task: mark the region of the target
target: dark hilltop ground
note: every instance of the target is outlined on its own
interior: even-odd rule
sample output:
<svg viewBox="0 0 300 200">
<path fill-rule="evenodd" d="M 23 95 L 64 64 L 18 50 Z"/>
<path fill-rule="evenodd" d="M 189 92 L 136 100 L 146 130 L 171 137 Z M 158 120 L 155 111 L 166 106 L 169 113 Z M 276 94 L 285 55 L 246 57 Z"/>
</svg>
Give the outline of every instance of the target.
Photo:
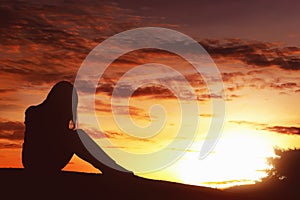
<svg viewBox="0 0 300 200">
<path fill-rule="evenodd" d="M 71 172 L 62 172 L 58 174 L 28 174 L 22 169 L 14 169 L 10 168 L 4 169 L 0 169 L 0 177 L 1 199 L 150 199 L 208 199 L 212 200 L 217 199 L 221 199 L 225 200 L 230 199 L 282 199 L 286 200 L 293 199 L 300 199 L 300 150 L 292 150 L 285 152 L 281 152 L 281 159 L 273 160 L 276 170 L 276 175 L 269 177 L 262 182 L 254 185 L 242 186 L 234 187 L 223 191 L 215 189 L 156 180 L 150 180 L 134 176 L 122 175 L 107 177 L 99 174 L 95 174 Z"/>
</svg>

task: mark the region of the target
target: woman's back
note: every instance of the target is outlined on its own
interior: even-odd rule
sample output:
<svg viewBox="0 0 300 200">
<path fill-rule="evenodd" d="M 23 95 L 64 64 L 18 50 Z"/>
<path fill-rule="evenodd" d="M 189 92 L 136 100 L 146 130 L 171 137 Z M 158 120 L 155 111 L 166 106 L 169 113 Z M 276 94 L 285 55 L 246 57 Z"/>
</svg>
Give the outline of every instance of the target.
<svg viewBox="0 0 300 200">
<path fill-rule="evenodd" d="M 40 170 L 54 170 L 56 171 L 62 169 L 70 159 L 72 155 L 72 138 L 74 134 L 74 130 L 69 129 L 68 125 L 70 120 L 72 120 L 72 88 L 64 82 L 61 82 L 59 87 L 53 88 L 44 102 L 37 106 L 30 106 L 25 113 L 25 126 L 26 126 L 23 146 L 22 159 L 24 167 L 28 169 Z M 68 98 L 58 99 L 62 97 L 66 97 L 66 94 Z"/>
</svg>

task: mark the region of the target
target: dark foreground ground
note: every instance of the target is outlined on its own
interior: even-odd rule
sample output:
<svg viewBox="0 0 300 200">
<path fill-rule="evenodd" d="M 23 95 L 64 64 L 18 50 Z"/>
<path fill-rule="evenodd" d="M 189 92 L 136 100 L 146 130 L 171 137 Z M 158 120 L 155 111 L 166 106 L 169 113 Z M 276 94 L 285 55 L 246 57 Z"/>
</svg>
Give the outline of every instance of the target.
<svg viewBox="0 0 300 200">
<path fill-rule="evenodd" d="M 59 174 L 51 175 L 42 174 L 36 175 L 28 174 L 22 169 L 0 169 L 0 191 L 1 199 L 94 199 L 159 199 L 212 199 L 210 200 L 219 199 L 225 200 L 228 199 L 282 199 L 286 200 L 291 199 L 300 199 L 300 185 L 296 185 L 292 188 L 288 187 L 284 182 L 276 183 L 267 182 L 253 186 L 238 187 L 223 191 L 214 189 L 196 186 L 192 186 L 175 183 L 147 179 L 125 175 L 121 175 L 112 177 L 108 177 L 98 174 L 93 174 L 70 172 L 63 172 Z"/>
</svg>

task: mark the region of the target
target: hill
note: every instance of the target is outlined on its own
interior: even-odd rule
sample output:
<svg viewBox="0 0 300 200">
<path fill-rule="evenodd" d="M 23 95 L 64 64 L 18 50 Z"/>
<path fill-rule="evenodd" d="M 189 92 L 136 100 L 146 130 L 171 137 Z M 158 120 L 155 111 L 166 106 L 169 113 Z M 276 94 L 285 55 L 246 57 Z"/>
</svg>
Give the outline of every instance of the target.
<svg viewBox="0 0 300 200">
<path fill-rule="evenodd" d="M 23 169 L 16 169 L 9 168 L 5 169 L 0 169 L 1 191 L 1 197 L 5 199 L 141 199 L 145 200 L 170 199 L 195 199 L 208 200 L 220 199 L 224 200 L 247 199 L 283 199 L 287 200 L 292 199 L 300 199 L 299 185 L 297 184 L 291 186 L 288 181 L 278 181 L 278 179 L 270 178 L 261 183 L 255 185 L 234 187 L 223 191 L 215 189 L 156 180 L 151 180 L 129 175 L 122 175 L 106 177 L 100 174 L 95 174 L 72 172 L 63 172 L 56 174 L 49 175 L 45 174 L 36 174 L 34 175 L 26 173 Z"/>
<path fill-rule="evenodd" d="M 211 199 L 240 199 L 241 196 L 231 193 L 209 188 L 174 183 L 163 181 L 151 180 L 138 177 L 125 175 L 110 177 L 106 177 L 100 174 L 94 174 L 70 172 L 63 172 L 53 175 L 38 174 L 34 175 L 25 173 L 24 169 L 0 169 L 1 189 L 1 197 L 5 197 L 8 199 L 147 199 Z"/>
</svg>

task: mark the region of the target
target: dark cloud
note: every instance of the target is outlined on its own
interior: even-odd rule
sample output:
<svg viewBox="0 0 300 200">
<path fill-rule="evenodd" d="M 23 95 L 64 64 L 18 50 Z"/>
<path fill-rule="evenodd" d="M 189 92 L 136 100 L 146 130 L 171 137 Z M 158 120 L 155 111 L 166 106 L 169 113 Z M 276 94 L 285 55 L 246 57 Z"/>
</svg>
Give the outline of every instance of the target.
<svg viewBox="0 0 300 200">
<path fill-rule="evenodd" d="M 264 129 L 266 130 L 278 133 L 290 135 L 300 135 L 300 127 L 296 127 L 290 126 L 292 127 L 278 126 L 271 126 L 273 127 L 268 127 Z"/>
<path fill-rule="evenodd" d="M 111 96 L 114 91 L 114 97 L 121 97 L 119 98 L 128 97 L 128 92 L 133 92 L 131 97 L 142 97 L 161 98 L 176 98 L 176 96 L 167 88 L 160 85 L 151 85 L 140 87 L 137 89 L 133 91 L 133 88 L 129 85 L 118 85 L 117 89 L 116 87 L 115 89 L 115 84 L 112 82 L 108 82 L 104 83 L 101 83 L 97 90 L 98 93 L 105 93 L 110 96 Z"/>
<path fill-rule="evenodd" d="M 208 51 L 212 57 L 217 58 L 225 58 L 229 60 L 237 60 L 243 63 L 253 67 L 267 67 L 276 66 L 282 69 L 289 70 L 300 70 L 300 59 L 298 53 L 300 48 L 296 47 L 284 47 L 280 48 L 280 46 L 271 43 L 267 43 L 254 41 L 246 41 L 239 39 L 229 39 L 227 40 L 205 40 L 200 42 L 204 47 Z"/>
<path fill-rule="evenodd" d="M 102 81 L 98 87 L 97 86 L 96 92 L 99 93 L 105 93 L 110 96 L 111 96 L 115 85 L 115 83 L 110 81 L 110 82 L 103 81 L 103 83 Z"/>
<path fill-rule="evenodd" d="M 272 78 L 268 80 L 260 77 L 251 78 L 242 86 L 246 86 L 257 89 L 274 89 L 279 90 L 279 93 L 290 93 L 290 91 L 293 91 L 297 93 L 298 88 L 300 88 L 298 83 L 296 82 L 285 82 L 283 81 L 279 78 L 275 76 L 275 77 Z M 246 80 L 245 78 L 244 80 Z M 287 92 L 284 92 L 285 91 Z"/>
<path fill-rule="evenodd" d="M 139 62 L 138 55 L 130 55 L 130 57 L 127 53 L 127 55 L 122 56 L 113 62 L 113 64 L 118 66 L 122 65 L 123 67 L 123 65 L 132 66 L 136 66 L 142 64 L 142 63 L 140 60 Z"/>
<path fill-rule="evenodd" d="M 286 126 L 270 126 L 267 124 L 255 122 L 249 121 L 239 120 L 241 121 L 235 120 L 231 120 L 230 123 L 232 123 L 240 125 L 246 125 L 253 126 L 260 130 L 267 130 L 273 132 L 290 135 L 300 135 L 300 127 Z"/>
<path fill-rule="evenodd" d="M 297 87 L 298 87 L 297 83 L 293 82 L 286 82 L 288 83 L 277 84 L 271 83 L 270 86 L 271 88 L 280 89 L 293 89 Z"/>
<path fill-rule="evenodd" d="M 5 89 L 0 89 L 0 93 L 5 93 L 14 92 L 17 90 L 15 89 L 7 88 Z"/>
<path fill-rule="evenodd" d="M 0 101 L 0 110 L 2 111 L 6 111 L 19 110 L 20 112 L 20 109 L 22 113 L 24 108 L 24 107 L 21 106 L 17 104 L 9 103 L 4 102 L 4 103 Z M 1 100 L 1 96 L 0 98 Z"/>
<path fill-rule="evenodd" d="M 146 114 L 146 110 L 133 106 L 129 105 L 115 105 L 112 107 L 116 110 L 114 112 L 119 115 L 127 115 L 129 111 L 130 116 L 137 117 L 135 118 L 140 118 L 146 120 L 149 118 L 147 112 Z M 111 109 L 110 112 L 112 112 Z"/>
<path fill-rule="evenodd" d="M 22 144 L 14 143 L 12 143 L 0 142 L 0 149 L 15 149 L 22 148 Z"/>
<path fill-rule="evenodd" d="M 238 76 L 245 76 L 245 74 L 241 72 L 227 72 L 220 74 L 222 75 L 222 79 L 224 82 L 228 82 L 232 81 L 231 82 L 235 80 Z"/>
<path fill-rule="evenodd" d="M 106 38 L 124 30 L 139 26 L 141 18 L 130 13 L 128 10 L 120 8 L 117 4 L 107 2 L 105 3 L 97 1 L 78 2 L 68 1 L 58 1 L 55 3 L 48 1 L 28 1 L 26 2 L 13 0 L 3 2 L 0 7 L 1 14 L 0 31 L 1 42 L 0 49 L 1 54 L 0 59 L 1 64 L 0 69 L 2 75 L 10 76 L 10 74 L 19 80 L 34 84 L 53 83 L 62 80 L 74 80 L 76 72 L 81 63 L 85 57 L 93 47 Z"/>
<path fill-rule="evenodd" d="M 24 124 L 20 122 L 8 121 L 1 121 L 0 124 L 0 139 L 17 140 L 23 140 L 24 136 Z"/>
<path fill-rule="evenodd" d="M 240 40 L 241 39 L 228 39 L 226 40 L 205 40 L 200 42 L 209 53 L 215 56 L 233 56 L 242 58 L 246 55 L 250 54 L 254 54 L 256 51 L 256 49 L 268 49 L 269 45 L 265 43 L 254 42 L 252 43 Z"/>
<path fill-rule="evenodd" d="M 160 86 L 152 85 L 154 86 L 149 86 L 141 87 L 134 91 L 133 95 L 132 95 L 133 97 L 146 96 L 153 96 L 155 98 L 176 98 L 176 97 L 168 88 Z"/>
<path fill-rule="evenodd" d="M 240 95 L 232 94 L 231 95 L 227 95 L 226 101 L 233 101 L 235 99 L 240 97 Z"/>
<path fill-rule="evenodd" d="M 114 95 L 114 97 L 122 97 L 120 98 L 126 97 L 124 98 L 129 97 L 129 95 L 132 91 L 133 93 L 133 89 L 130 85 L 126 84 L 119 84 L 118 87 L 114 87 L 111 92 L 111 94 L 109 91 L 109 94 Z"/>
<path fill-rule="evenodd" d="M 115 114 L 122 115 L 128 115 L 128 113 L 133 117 L 143 119 L 145 120 L 150 119 L 145 109 L 139 108 L 135 106 L 131 105 L 114 105 L 113 107 Z M 96 111 L 101 112 L 112 113 L 112 106 L 110 101 L 104 101 L 96 100 L 96 102 L 95 107 Z M 82 107 L 83 109 L 85 108 L 83 107 Z"/>
<path fill-rule="evenodd" d="M 200 101 L 204 101 L 210 99 L 222 99 L 223 97 L 221 95 L 212 93 L 210 94 L 205 94 L 207 93 L 203 94 L 198 94 L 197 99 Z"/>
<path fill-rule="evenodd" d="M 226 90 L 226 92 L 232 92 L 243 89 L 244 87 L 248 87 L 258 89 L 266 89 L 289 90 L 289 89 L 294 90 L 295 90 L 295 93 L 299 87 L 299 83 L 293 81 L 287 82 L 282 81 L 279 77 L 275 76 L 270 79 L 263 78 L 264 76 L 262 75 L 270 73 L 268 71 L 260 70 L 252 70 L 248 72 L 228 72 L 222 73 L 222 79 L 225 84 Z M 238 95 L 236 94 L 229 94 L 232 95 Z"/>
<path fill-rule="evenodd" d="M 248 75 L 256 75 L 265 73 L 265 71 L 263 70 L 252 70 L 246 73 Z"/>
</svg>

